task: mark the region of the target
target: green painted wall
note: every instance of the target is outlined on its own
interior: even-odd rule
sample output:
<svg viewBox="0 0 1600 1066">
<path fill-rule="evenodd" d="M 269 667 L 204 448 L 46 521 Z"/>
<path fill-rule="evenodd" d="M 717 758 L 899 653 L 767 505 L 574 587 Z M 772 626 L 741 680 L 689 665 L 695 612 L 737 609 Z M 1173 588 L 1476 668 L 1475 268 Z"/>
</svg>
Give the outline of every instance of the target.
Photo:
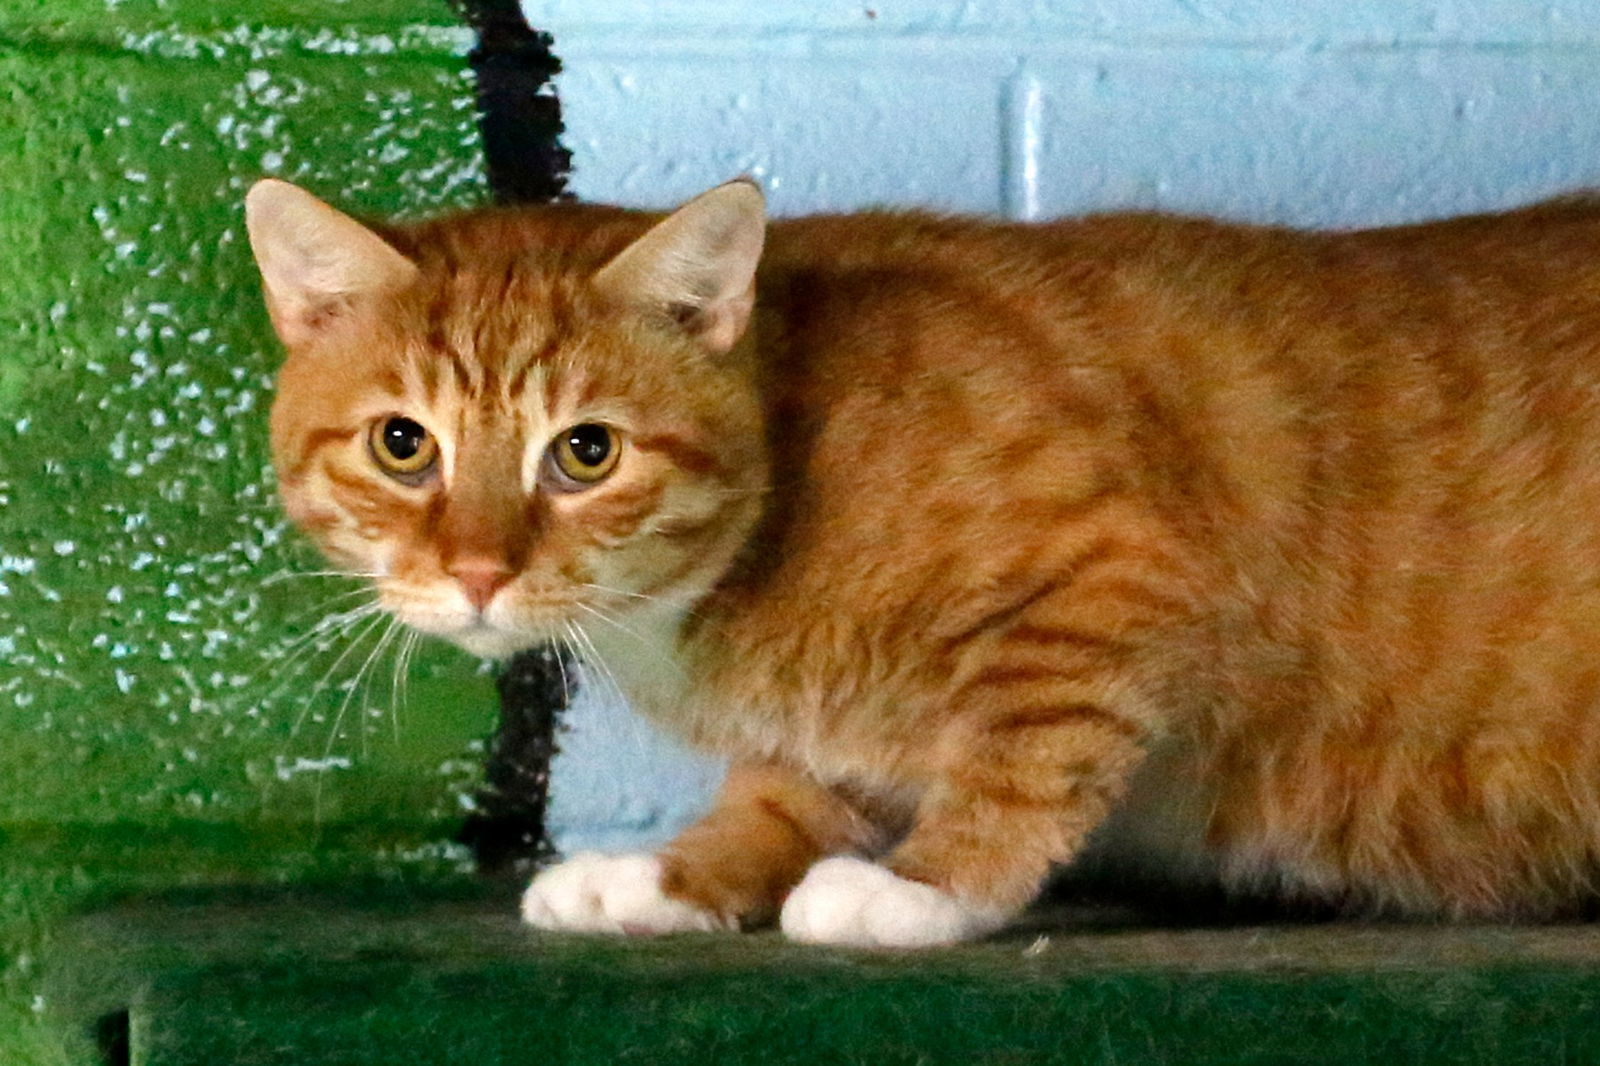
<svg viewBox="0 0 1600 1066">
<path fill-rule="evenodd" d="M 241 197 L 251 181 L 268 172 L 301 182 L 343 205 L 373 213 L 421 213 L 486 197 L 463 28 L 442 0 L 364 0 L 358 3 L 210 0 L 0 0 L 0 840 L 62 842 L 115 825 L 146 832 L 203 823 L 247 828 L 252 848 L 295 850 L 351 832 L 398 848 L 441 839 L 477 780 L 476 744 L 493 728 L 493 688 L 476 663 L 443 649 L 420 649 L 398 720 L 392 715 L 392 641 L 333 726 L 350 681 L 381 635 L 375 627 L 322 652 L 296 653 L 296 640 L 329 610 L 363 602 L 343 579 L 273 577 L 321 565 L 278 514 L 266 451 L 266 417 L 277 356 L 242 230 Z"/>
</svg>

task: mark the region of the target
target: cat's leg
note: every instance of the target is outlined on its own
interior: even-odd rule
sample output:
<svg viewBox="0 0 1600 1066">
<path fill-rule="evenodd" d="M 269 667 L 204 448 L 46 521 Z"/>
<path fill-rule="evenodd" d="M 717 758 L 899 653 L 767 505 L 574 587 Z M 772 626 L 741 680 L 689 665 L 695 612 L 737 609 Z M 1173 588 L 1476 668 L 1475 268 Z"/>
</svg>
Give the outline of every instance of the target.
<svg viewBox="0 0 1600 1066">
<path fill-rule="evenodd" d="M 923 947 L 981 937 L 1003 926 L 1034 898 L 1053 864 L 1069 861 L 1110 809 L 1142 755 L 1147 729 L 1138 719 L 1097 703 L 1071 700 L 964 722 L 946 739 L 936 782 L 924 796 L 909 834 L 880 864 L 845 855 L 825 859 L 812 868 L 786 901 L 780 919 L 785 934 L 800 941 L 866 946 Z"/>
<path fill-rule="evenodd" d="M 578 855 L 536 876 L 523 897 L 522 913 L 526 922 L 542 928 L 615 933 L 653 933 L 744 928 L 773 920 L 785 895 L 820 857 L 840 852 L 872 848 L 878 837 L 871 823 L 851 804 L 803 775 L 775 765 L 737 764 L 731 767 L 713 809 L 657 854 Z"/>
</svg>

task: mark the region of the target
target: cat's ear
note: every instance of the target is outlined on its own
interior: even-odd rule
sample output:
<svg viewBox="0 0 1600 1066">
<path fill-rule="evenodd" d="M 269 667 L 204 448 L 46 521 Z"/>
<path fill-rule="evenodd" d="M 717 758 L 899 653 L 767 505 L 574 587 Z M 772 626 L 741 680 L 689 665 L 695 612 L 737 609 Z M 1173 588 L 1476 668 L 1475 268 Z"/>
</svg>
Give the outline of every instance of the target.
<svg viewBox="0 0 1600 1066">
<path fill-rule="evenodd" d="M 684 324 L 709 350 L 720 354 L 730 350 L 746 330 L 755 301 L 755 275 L 765 236 L 764 198 L 756 185 L 745 178 L 713 188 L 690 201 L 625 248 L 594 277 L 594 287 L 608 297 L 625 304 L 663 311 Z"/>
<path fill-rule="evenodd" d="M 261 179 L 250 189 L 245 200 L 246 226 L 251 246 L 263 279 L 269 311 L 276 331 L 286 346 L 292 348 L 312 339 L 345 308 L 364 297 L 410 285 L 417 275 L 417 267 L 372 231 L 298 187 L 276 179 Z"/>
</svg>

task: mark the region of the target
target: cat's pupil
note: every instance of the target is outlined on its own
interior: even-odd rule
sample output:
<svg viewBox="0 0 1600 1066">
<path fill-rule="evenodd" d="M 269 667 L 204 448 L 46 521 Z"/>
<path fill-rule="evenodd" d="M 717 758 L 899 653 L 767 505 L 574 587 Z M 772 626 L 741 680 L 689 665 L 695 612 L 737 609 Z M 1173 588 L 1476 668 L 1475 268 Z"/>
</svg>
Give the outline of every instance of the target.
<svg viewBox="0 0 1600 1066">
<path fill-rule="evenodd" d="M 611 446 L 610 435 L 604 427 L 596 424 L 581 424 L 568 430 L 567 445 L 572 455 L 577 461 L 586 466 L 595 467 L 602 465 L 610 454 Z"/>
<path fill-rule="evenodd" d="M 414 457 L 422 446 L 426 431 L 421 425 L 407 418 L 392 418 L 385 424 L 383 438 L 385 448 L 395 459 L 403 461 Z"/>
</svg>

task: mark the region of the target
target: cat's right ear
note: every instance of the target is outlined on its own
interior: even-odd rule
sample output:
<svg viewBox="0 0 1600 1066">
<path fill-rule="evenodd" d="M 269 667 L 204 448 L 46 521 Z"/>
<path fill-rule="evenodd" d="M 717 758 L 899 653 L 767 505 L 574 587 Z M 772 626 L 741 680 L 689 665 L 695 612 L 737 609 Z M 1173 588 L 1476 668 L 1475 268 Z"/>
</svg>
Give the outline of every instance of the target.
<svg viewBox="0 0 1600 1066">
<path fill-rule="evenodd" d="M 747 328 L 755 300 L 755 275 L 765 239 L 764 197 L 755 183 L 742 178 L 711 189 L 685 204 L 628 246 L 595 275 L 594 288 L 615 301 L 667 314 L 681 322 L 713 353 L 723 354 L 732 348 Z"/>
<path fill-rule="evenodd" d="M 282 342 L 291 350 L 315 338 L 339 313 L 364 297 L 404 287 L 416 279 L 417 267 L 372 231 L 298 187 L 276 179 L 262 179 L 251 188 L 245 199 L 246 227 L 253 252 L 262 276 L 271 320 Z"/>
</svg>

